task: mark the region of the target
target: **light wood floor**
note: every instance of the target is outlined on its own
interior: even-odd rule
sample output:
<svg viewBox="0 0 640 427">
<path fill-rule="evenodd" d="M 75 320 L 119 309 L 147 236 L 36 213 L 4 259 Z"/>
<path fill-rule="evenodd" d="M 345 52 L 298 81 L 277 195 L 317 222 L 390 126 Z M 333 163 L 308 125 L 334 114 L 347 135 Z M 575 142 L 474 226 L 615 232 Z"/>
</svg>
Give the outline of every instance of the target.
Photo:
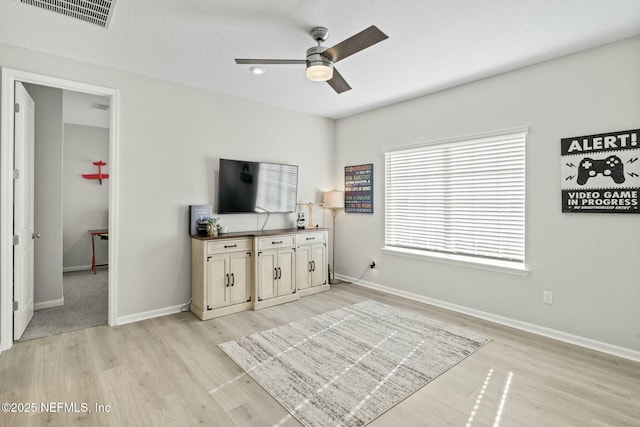
<svg viewBox="0 0 640 427">
<path fill-rule="evenodd" d="M 12 349 L 0 354 L 0 402 L 37 403 L 37 412 L 32 414 L 0 413 L 0 425 L 15 426 L 177 426 L 184 425 L 229 426 L 273 426 L 288 414 L 274 399 L 235 365 L 216 345 L 222 342 L 368 299 L 376 300 L 453 324 L 460 325 L 491 337 L 493 341 L 370 424 L 375 427 L 392 426 L 465 426 L 473 414 L 472 426 L 494 425 L 497 416 L 500 426 L 640 426 L 640 364 L 613 357 L 415 302 L 342 283 L 326 293 L 306 297 L 299 301 L 262 310 L 240 313 L 204 322 L 187 312 L 111 328 L 103 326 L 16 344 Z M 78 412 L 68 412 L 61 406 L 58 412 L 42 412 L 42 402 L 76 404 Z M 95 412 L 95 404 L 110 405 L 110 412 Z M 284 425 L 300 426 L 296 419 L 289 419 Z"/>
</svg>

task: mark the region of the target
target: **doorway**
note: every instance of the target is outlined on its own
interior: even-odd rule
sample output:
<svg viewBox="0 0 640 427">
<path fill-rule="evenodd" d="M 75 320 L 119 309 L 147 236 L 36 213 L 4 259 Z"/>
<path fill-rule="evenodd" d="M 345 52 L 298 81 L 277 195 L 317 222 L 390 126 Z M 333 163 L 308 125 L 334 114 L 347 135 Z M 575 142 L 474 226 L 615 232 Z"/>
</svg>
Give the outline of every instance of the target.
<svg viewBox="0 0 640 427">
<path fill-rule="evenodd" d="M 20 82 L 102 96 L 109 98 L 109 141 L 108 158 L 110 178 L 108 195 L 109 203 L 109 215 L 108 219 L 109 241 L 108 250 L 109 268 L 107 273 L 108 279 L 108 308 L 107 319 L 109 325 L 116 325 L 117 309 L 117 249 L 118 245 L 117 166 L 119 92 L 114 89 L 63 79 L 7 68 L 2 68 L 2 115 L 0 122 L 0 233 L 3 237 L 0 242 L 0 263 L 3 267 L 0 276 L 0 352 L 9 349 L 13 343 L 14 270 L 3 266 L 12 266 L 14 259 L 13 228 L 13 163 L 14 151 L 13 142 L 15 130 L 13 116 L 15 101 L 14 87 L 16 82 Z"/>
<path fill-rule="evenodd" d="M 94 237 L 88 230 L 103 230 L 102 237 L 108 238 L 109 144 L 109 98 L 102 96 L 25 83 L 21 85 L 35 102 L 34 197 L 34 244 L 33 317 L 23 331 L 16 326 L 16 313 L 14 313 L 14 341 L 23 341 L 85 328 L 107 324 L 108 290 L 108 272 L 103 267 L 108 265 L 108 240 Z M 98 169 L 93 162 L 100 163 L 104 179 L 84 179 L 94 176 Z M 93 258 L 101 268 L 92 269 Z M 17 136 L 14 149 L 18 153 L 19 145 Z"/>
</svg>

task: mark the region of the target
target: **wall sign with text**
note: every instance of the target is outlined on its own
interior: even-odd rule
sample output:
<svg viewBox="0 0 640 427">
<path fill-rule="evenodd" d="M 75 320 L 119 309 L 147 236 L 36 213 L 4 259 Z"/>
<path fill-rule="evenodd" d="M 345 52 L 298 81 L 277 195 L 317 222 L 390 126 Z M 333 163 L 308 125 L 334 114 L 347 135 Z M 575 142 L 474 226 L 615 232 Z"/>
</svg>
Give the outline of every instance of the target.
<svg viewBox="0 0 640 427">
<path fill-rule="evenodd" d="M 364 165 L 345 166 L 345 212 L 350 213 L 373 213 L 373 164 L 362 164 Z"/>
<path fill-rule="evenodd" d="M 561 139 L 561 168 L 562 212 L 621 213 L 640 213 L 640 129 L 623 131 Z"/>
</svg>

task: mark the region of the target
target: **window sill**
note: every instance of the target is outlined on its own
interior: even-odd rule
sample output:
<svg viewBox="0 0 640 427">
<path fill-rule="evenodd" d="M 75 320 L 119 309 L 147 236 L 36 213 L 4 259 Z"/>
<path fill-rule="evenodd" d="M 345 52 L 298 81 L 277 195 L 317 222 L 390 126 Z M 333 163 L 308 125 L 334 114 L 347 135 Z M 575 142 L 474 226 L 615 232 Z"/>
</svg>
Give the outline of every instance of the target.
<svg viewBox="0 0 640 427">
<path fill-rule="evenodd" d="M 523 276 L 529 276 L 529 270 L 522 264 L 511 262 L 495 260 L 488 260 L 484 259 L 480 261 L 476 258 L 459 255 L 447 254 L 402 248 L 390 247 L 386 246 L 381 249 L 382 253 L 390 255 L 437 262 L 464 267 L 474 268 Z"/>
</svg>

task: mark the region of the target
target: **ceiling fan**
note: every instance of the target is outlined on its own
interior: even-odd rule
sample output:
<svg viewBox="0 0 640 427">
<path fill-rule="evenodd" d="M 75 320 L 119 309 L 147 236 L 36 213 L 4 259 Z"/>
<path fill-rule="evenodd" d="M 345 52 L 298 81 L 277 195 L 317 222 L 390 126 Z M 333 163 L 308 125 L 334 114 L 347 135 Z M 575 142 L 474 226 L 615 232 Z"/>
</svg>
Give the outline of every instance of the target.
<svg viewBox="0 0 640 427">
<path fill-rule="evenodd" d="M 240 59 L 236 58 L 235 63 L 240 64 L 260 65 L 267 64 L 306 64 L 306 77 L 314 81 L 326 81 L 338 94 L 352 89 L 338 71 L 334 68 L 334 64 L 360 51 L 388 38 L 389 37 L 373 25 L 328 49 L 321 45 L 328 37 L 328 29 L 324 27 L 315 27 L 310 30 L 310 36 L 319 44 L 308 49 L 306 53 L 306 59 Z"/>
</svg>

